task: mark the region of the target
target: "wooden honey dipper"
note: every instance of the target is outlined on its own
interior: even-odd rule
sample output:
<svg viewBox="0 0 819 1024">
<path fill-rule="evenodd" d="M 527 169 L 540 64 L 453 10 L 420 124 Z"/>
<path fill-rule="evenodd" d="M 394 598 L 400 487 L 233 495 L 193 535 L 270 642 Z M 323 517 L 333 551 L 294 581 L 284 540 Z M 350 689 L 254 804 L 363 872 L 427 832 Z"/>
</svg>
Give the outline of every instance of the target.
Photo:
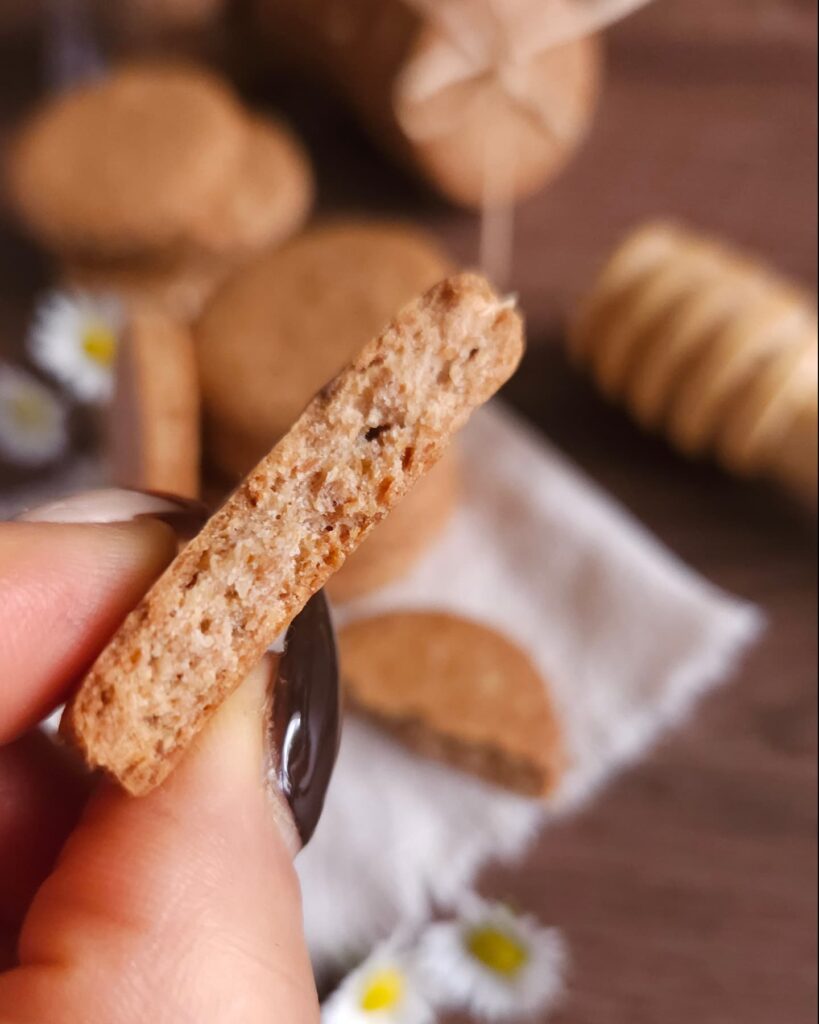
<svg viewBox="0 0 819 1024">
<path fill-rule="evenodd" d="M 560 45 L 531 52 L 529 44 L 544 37 L 544 8 L 536 2 L 495 3 L 490 0 L 256 0 L 261 18 L 275 47 L 323 73 L 344 94 L 376 141 L 426 178 L 444 197 L 467 207 L 486 207 L 486 180 L 491 177 L 492 204 L 511 203 L 539 189 L 562 168 L 588 132 L 599 94 L 602 60 L 598 36 L 566 39 L 572 26 L 590 30 L 601 25 L 600 0 L 594 0 L 595 19 L 564 19 L 558 27 L 565 28 Z M 604 9 L 620 14 L 639 0 L 620 0 Z"/>
<path fill-rule="evenodd" d="M 578 363 L 586 365 L 604 394 L 624 404 L 643 427 L 665 434 L 686 456 L 714 455 L 727 469 L 740 475 L 773 479 L 817 504 L 817 395 L 819 391 L 817 313 L 813 298 L 766 267 L 717 242 L 673 224 L 659 222 L 646 225 L 629 236 L 608 261 L 589 296 L 583 302 L 570 331 L 571 352 Z"/>
</svg>

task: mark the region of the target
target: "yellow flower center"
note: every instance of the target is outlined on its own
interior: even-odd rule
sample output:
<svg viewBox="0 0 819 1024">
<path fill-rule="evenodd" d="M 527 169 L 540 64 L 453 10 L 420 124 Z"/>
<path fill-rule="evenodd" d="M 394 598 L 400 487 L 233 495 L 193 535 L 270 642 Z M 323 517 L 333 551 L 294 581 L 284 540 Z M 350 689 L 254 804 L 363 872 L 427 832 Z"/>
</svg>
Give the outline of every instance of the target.
<svg viewBox="0 0 819 1024">
<path fill-rule="evenodd" d="M 100 323 L 91 323 L 86 326 L 83 331 L 81 344 L 84 354 L 93 362 L 106 369 L 112 366 L 116 356 L 117 340 L 115 332 L 109 327 Z"/>
<path fill-rule="evenodd" d="M 393 1009 L 399 1005 L 403 999 L 405 988 L 404 978 L 397 970 L 387 969 L 374 974 L 368 981 L 361 998 L 361 1009 L 367 1012 L 375 1012 Z"/>
<path fill-rule="evenodd" d="M 24 392 L 12 398 L 10 404 L 13 420 L 21 429 L 35 431 L 47 427 L 49 420 L 49 409 L 45 402 L 36 394 L 32 392 Z"/>
<path fill-rule="evenodd" d="M 529 953 L 525 946 L 517 940 L 496 928 L 484 927 L 471 931 L 466 938 L 466 947 L 471 955 L 480 963 L 495 973 L 509 979 L 516 977 L 529 961 Z"/>
</svg>

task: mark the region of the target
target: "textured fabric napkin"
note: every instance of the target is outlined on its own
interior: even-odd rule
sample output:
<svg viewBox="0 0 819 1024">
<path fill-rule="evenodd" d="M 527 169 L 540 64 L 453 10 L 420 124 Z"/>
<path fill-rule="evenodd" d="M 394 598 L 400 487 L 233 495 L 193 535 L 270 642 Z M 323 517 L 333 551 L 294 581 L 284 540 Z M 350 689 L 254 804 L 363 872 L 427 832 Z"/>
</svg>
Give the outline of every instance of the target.
<svg viewBox="0 0 819 1024">
<path fill-rule="evenodd" d="M 339 625 L 369 614 L 400 608 L 451 610 L 494 626 L 527 648 L 550 685 L 567 740 L 571 767 L 548 805 L 510 795 L 451 769 L 420 759 L 368 724 L 350 716 L 324 818 L 314 841 L 297 862 L 303 883 L 308 937 L 318 973 L 345 965 L 402 924 L 427 915 L 432 901 L 449 901 L 470 884 L 488 859 L 517 857 L 554 816 L 571 811 L 590 798 L 612 773 L 639 758 L 663 733 L 687 714 L 702 693 L 725 677 L 762 624 L 756 609 L 729 597 L 686 568 L 554 450 L 497 403 L 477 413 L 462 436 L 465 488 L 462 504 L 446 534 L 408 578 L 338 612 Z"/>
</svg>

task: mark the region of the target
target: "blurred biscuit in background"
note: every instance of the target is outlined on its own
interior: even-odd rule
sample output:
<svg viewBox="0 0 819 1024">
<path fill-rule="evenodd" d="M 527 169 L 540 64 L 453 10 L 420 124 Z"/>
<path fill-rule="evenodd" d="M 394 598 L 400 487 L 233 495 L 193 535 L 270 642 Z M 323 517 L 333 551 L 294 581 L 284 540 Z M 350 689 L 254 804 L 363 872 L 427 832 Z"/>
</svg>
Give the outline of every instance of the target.
<svg viewBox="0 0 819 1024">
<path fill-rule="evenodd" d="M 303 226 L 312 205 L 314 188 L 310 160 L 294 134 L 276 119 L 247 114 L 227 81 L 188 63 L 127 64 L 105 78 L 50 100 L 24 124 L 10 152 L 9 177 L 11 201 L 28 232 L 57 258 L 70 284 L 117 294 L 125 300 L 157 304 L 174 317 L 192 318 L 230 268 L 260 249 L 279 244 Z"/>
<path fill-rule="evenodd" d="M 652 223 L 632 233 L 613 254 L 577 314 L 571 333 L 571 350 L 609 397 L 622 403 L 645 428 L 664 433 L 676 447 L 688 456 L 712 455 L 734 474 L 777 480 L 815 505 L 817 493 L 817 404 L 819 347 L 815 298 L 760 263 L 715 240 L 671 223 Z"/>
<path fill-rule="evenodd" d="M 200 490 L 200 436 L 199 391 L 194 348 L 190 330 L 157 311 L 142 307 L 131 314 L 119 347 L 115 371 L 115 390 L 109 413 L 108 444 L 113 480 L 117 485 L 141 490 L 165 492 L 191 498 L 198 498 Z"/>
<path fill-rule="evenodd" d="M 53 252 L 117 257 L 182 247 L 187 243 L 204 207 L 209 208 L 233 187 L 248 138 L 241 107 L 228 85 L 209 73 L 186 65 L 128 65 L 104 78 L 50 98 L 24 124 L 10 151 L 10 191 L 23 223 L 37 240 Z"/>
</svg>

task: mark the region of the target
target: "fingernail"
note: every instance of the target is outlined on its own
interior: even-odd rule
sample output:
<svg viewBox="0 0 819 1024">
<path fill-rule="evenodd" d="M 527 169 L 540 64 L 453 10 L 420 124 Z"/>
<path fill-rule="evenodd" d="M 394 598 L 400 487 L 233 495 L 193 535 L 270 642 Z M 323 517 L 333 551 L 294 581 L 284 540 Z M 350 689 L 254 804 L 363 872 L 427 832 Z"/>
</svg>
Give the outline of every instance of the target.
<svg viewBox="0 0 819 1024">
<path fill-rule="evenodd" d="M 269 783 L 283 795 L 289 806 L 303 847 L 310 841 L 320 820 L 337 757 L 340 737 L 340 687 L 335 637 L 326 600 L 320 592 L 313 597 L 291 626 L 286 635 L 284 651 L 273 664 L 268 698 L 270 703 L 267 736 L 270 765 L 268 775 Z"/>
<path fill-rule="evenodd" d="M 157 519 L 172 527 L 181 539 L 190 539 L 198 533 L 208 518 L 207 507 L 200 502 L 163 493 L 113 488 L 85 492 L 54 501 L 24 512 L 16 517 L 17 521 L 33 523 L 72 524 L 124 524 L 146 518 Z"/>
</svg>

